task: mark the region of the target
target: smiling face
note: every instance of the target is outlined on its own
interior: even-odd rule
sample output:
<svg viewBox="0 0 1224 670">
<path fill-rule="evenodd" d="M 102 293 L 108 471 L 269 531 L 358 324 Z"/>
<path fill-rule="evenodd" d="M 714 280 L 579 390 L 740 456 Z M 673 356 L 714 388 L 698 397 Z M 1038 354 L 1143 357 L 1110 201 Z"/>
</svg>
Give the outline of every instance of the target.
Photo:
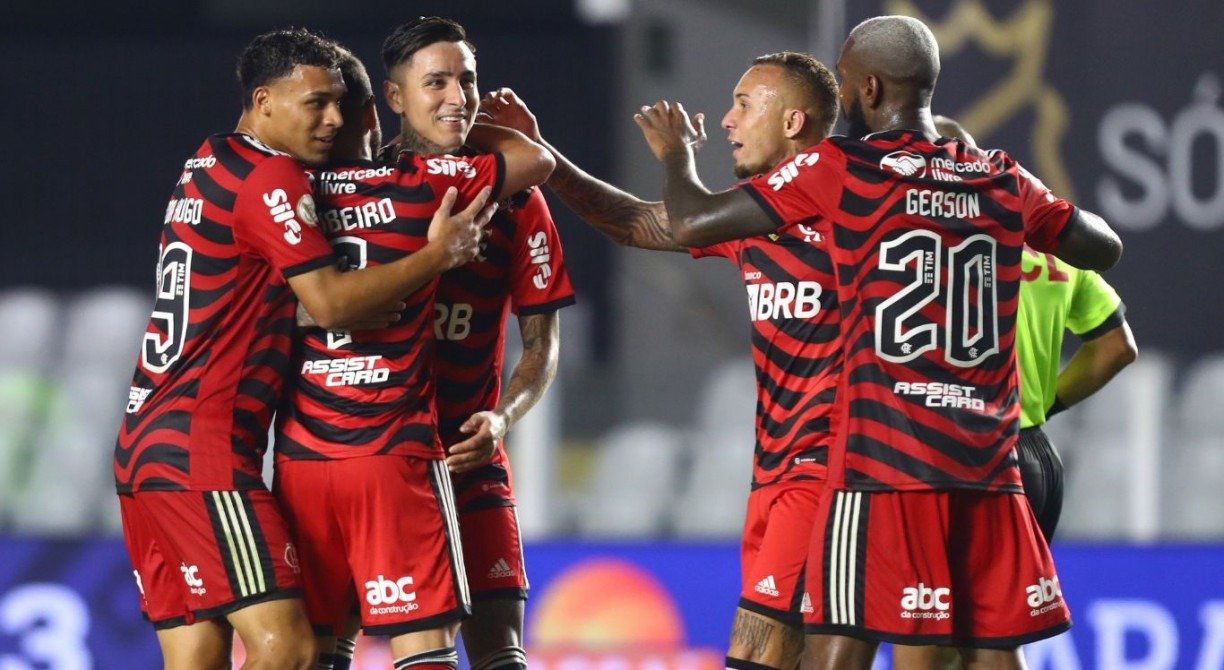
<svg viewBox="0 0 1224 670">
<path fill-rule="evenodd" d="M 720 123 L 728 132 L 728 140 L 733 144 L 734 175 L 742 179 L 766 172 L 787 157 L 789 149 L 785 129 L 787 109 L 784 98 L 785 74 L 778 65 L 765 64 L 753 66 L 743 75 L 734 90 L 732 106 Z"/>
<path fill-rule="evenodd" d="M 258 139 L 274 149 L 286 152 L 305 163 L 320 164 L 326 161 L 339 129 L 344 124 L 338 102 L 346 91 L 340 71 L 317 66 L 297 65 L 287 76 L 276 79 L 255 91 L 253 96 L 255 109 L 259 114 Z"/>
<path fill-rule="evenodd" d="M 402 118 L 402 147 L 430 153 L 451 153 L 462 146 L 474 122 L 479 100 L 476 77 L 476 61 L 473 51 L 463 42 L 436 42 L 415 52 L 409 60 L 396 68 L 386 86 L 387 103 Z"/>
</svg>

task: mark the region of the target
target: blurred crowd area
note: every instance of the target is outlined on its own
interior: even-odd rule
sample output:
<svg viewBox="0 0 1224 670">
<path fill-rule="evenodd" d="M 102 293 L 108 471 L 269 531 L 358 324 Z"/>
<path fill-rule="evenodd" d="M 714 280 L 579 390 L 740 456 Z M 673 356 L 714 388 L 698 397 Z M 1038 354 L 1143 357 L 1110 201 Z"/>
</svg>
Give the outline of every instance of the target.
<svg viewBox="0 0 1224 670">
<path fill-rule="evenodd" d="M 752 463 L 755 389 L 751 362 L 744 356 L 716 360 L 691 372 L 691 414 L 670 420 L 601 418 L 595 423 L 580 420 L 594 415 L 595 394 L 572 392 L 610 374 L 588 363 L 563 364 L 555 387 L 537 410 L 554 418 L 552 430 L 523 430 L 522 439 L 546 440 L 548 444 L 519 444 L 513 431 L 508 445 L 519 476 L 549 490 L 547 509 L 528 509 L 535 535 L 617 538 L 733 538 L 740 534 Z M 118 535 L 119 519 L 110 463 L 118 422 L 126 406 L 132 370 L 152 302 L 151 292 L 115 285 L 71 294 L 33 287 L 0 289 L 0 321 L 8 335 L 0 346 L 0 530 L 53 536 Z M 1218 400 L 1224 396 L 1224 354 L 1182 361 L 1145 348 L 1137 361 L 1094 398 L 1053 419 L 1046 427 L 1066 462 L 1067 492 L 1060 538 L 1124 540 L 1224 540 L 1224 420 Z M 581 311 L 567 316 L 568 338 L 582 337 Z M 532 450 L 530 473 L 515 455 Z"/>
</svg>

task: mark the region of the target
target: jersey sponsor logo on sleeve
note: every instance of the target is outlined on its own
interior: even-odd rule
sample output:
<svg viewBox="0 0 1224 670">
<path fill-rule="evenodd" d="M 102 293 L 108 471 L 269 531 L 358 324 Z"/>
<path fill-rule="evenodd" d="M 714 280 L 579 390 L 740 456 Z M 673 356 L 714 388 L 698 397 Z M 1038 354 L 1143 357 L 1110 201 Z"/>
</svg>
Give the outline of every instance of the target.
<svg viewBox="0 0 1224 670">
<path fill-rule="evenodd" d="M 269 210 L 269 214 L 275 222 L 284 225 L 284 239 L 291 245 L 297 245 L 302 241 L 301 225 L 297 220 L 297 215 L 289 202 L 288 196 L 283 189 L 278 188 L 263 194 L 263 201 Z M 311 205 L 313 214 L 313 199 Z"/>
<path fill-rule="evenodd" d="M 925 175 L 927 167 L 926 160 L 922 155 L 906 151 L 896 151 L 885 156 L 880 162 L 880 168 L 890 170 L 900 175 L 921 177 Z"/>
<path fill-rule="evenodd" d="M 537 289 L 542 290 L 546 288 L 552 273 L 549 263 L 551 259 L 551 252 L 547 233 L 540 231 L 528 238 L 527 242 L 532 264 L 537 265 L 536 271 L 532 276 L 532 283 Z"/>
<path fill-rule="evenodd" d="M 473 179 L 477 174 L 477 170 L 475 166 L 461 158 L 450 156 L 426 159 L 426 165 L 427 173 L 432 175 L 461 176 L 467 179 Z"/>
<path fill-rule="evenodd" d="M 129 390 L 129 397 L 125 412 L 128 414 L 134 414 L 138 413 L 153 390 L 132 386 Z"/>
<path fill-rule="evenodd" d="M 790 161 L 777 170 L 768 178 L 768 182 L 774 191 L 779 191 L 797 177 L 801 168 L 808 167 L 816 164 L 820 158 L 820 153 L 799 153 Z"/>
</svg>

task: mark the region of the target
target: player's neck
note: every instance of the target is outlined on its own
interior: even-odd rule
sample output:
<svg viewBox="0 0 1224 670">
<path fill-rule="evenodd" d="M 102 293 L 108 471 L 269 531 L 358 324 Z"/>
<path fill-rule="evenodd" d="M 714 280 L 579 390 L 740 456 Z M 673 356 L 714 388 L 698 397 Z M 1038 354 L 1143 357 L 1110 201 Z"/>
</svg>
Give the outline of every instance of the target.
<svg viewBox="0 0 1224 670">
<path fill-rule="evenodd" d="M 914 131 L 925 136 L 929 140 L 934 140 L 940 136 L 935 127 L 929 107 L 923 106 L 896 105 L 887 107 L 880 111 L 879 119 L 873 132 L 884 132 L 898 130 L 907 130 Z"/>
<path fill-rule="evenodd" d="M 236 133 L 247 135 L 270 148 L 287 153 L 288 151 L 270 138 L 266 133 L 261 132 L 262 128 L 259 122 L 259 118 L 250 112 L 244 112 L 239 121 L 234 131 Z"/>
</svg>

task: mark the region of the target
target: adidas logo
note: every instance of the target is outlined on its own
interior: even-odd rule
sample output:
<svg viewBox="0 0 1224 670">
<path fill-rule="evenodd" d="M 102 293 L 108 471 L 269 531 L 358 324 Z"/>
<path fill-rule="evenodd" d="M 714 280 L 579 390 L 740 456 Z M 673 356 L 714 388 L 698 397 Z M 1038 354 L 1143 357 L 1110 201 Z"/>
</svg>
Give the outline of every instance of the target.
<svg viewBox="0 0 1224 670">
<path fill-rule="evenodd" d="M 801 613 L 813 613 L 814 609 L 812 603 L 809 593 L 805 592 L 802 598 L 800 610 Z"/>
<path fill-rule="evenodd" d="M 773 576 L 769 575 L 757 583 L 754 590 L 760 593 L 775 597 L 779 596 L 780 594 L 776 587 L 776 584 Z"/>
<path fill-rule="evenodd" d="M 488 572 L 488 578 L 505 578 L 512 577 L 514 573 L 504 558 L 500 558 Z"/>
</svg>

